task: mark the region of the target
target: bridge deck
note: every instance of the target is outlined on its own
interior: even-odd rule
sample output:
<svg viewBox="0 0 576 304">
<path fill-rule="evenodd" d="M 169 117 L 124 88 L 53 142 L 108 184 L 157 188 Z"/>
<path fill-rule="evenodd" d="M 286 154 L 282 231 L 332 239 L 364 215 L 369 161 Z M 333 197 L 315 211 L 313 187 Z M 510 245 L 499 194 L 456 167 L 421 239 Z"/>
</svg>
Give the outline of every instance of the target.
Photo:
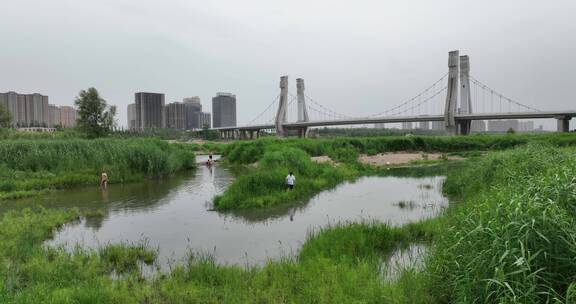
<svg viewBox="0 0 576 304">
<path fill-rule="evenodd" d="M 396 116 L 382 117 L 364 118 L 333 120 L 315 121 L 299 122 L 293 122 L 285 123 L 284 126 L 289 129 L 295 129 L 305 127 L 336 126 L 341 125 L 353 125 L 364 124 L 387 123 L 416 122 L 444 121 L 444 115 L 421 115 L 417 116 Z M 456 121 L 463 120 L 490 120 L 513 119 L 534 119 L 557 118 L 569 118 L 576 117 L 576 111 L 546 111 L 542 112 L 520 112 L 498 113 L 461 114 L 455 116 Z M 214 128 L 211 130 L 224 131 L 238 130 L 245 131 L 271 129 L 275 128 L 275 124 L 258 125 L 233 127 Z"/>
</svg>

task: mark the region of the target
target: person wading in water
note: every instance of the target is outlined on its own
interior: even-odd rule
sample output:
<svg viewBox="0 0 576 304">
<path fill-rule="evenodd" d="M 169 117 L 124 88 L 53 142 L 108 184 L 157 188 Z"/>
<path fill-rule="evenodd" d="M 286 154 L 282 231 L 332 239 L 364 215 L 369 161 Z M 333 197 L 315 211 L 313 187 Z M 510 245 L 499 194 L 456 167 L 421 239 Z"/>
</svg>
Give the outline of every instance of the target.
<svg viewBox="0 0 576 304">
<path fill-rule="evenodd" d="M 106 172 L 103 170 L 102 169 L 100 184 L 103 189 L 106 189 L 107 187 L 108 180 L 108 176 Z"/>
<path fill-rule="evenodd" d="M 289 172 L 289 174 L 286 178 L 287 190 L 289 191 L 293 190 L 295 181 L 296 179 L 292 172 Z"/>
</svg>

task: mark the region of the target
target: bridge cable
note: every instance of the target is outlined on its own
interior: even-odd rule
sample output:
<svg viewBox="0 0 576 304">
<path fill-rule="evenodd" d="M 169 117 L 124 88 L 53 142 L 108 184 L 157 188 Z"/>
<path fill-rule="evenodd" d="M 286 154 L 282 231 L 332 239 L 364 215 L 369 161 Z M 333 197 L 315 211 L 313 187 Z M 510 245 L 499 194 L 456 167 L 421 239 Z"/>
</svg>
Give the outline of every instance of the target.
<svg viewBox="0 0 576 304">
<path fill-rule="evenodd" d="M 521 103 L 511 99 L 496 91 L 492 89 L 478 80 L 471 76 L 469 76 L 469 78 L 472 82 L 473 83 L 478 86 L 485 91 L 490 91 L 491 95 L 495 94 L 502 99 L 503 99 L 509 103 L 511 103 L 521 107 L 527 109 L 538 112 L 543 112 L 540 110 L 535 108 Z"/>
<path fill-rule="evenodd" d="M 263 111 L 259 114 L 256 117 L 246 124 L 244 125 L 247 126 L 252 125 L 253 123 L 259 119 L 274 105 L 275 105 L 278 100 L 280 96 L 281 95 L 277 95 L 273 101 L 266 107 L 264 111 Z"/>
<path fill-rule="evenodd" d="M 368 117 L 374 117 L 393 112 L 409 104 L 419 98 L 424 94 L 430 91 L 430 90 L 434 90 L 436 86 L 440 83 L 445 80 L 445 79 L 448 75 L 448 73 L 446 73 L 438 80 L 415 96 L 406 100 L 387 110 L 374 114 L 367 116 Z M 438 94 L 434 94 L 435 97 Z"/>
</svg>

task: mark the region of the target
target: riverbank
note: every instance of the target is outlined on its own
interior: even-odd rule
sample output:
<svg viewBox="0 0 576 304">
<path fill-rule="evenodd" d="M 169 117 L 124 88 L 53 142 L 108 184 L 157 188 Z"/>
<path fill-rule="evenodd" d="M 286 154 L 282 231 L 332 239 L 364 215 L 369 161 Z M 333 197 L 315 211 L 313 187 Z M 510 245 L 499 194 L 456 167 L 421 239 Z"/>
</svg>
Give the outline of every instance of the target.
<svg viewBox="0 0 576 304">
<path fill-rule="evenodd" d="M 466 163 L 462 169 L 449 171 L 444 190 L 461 202 L 449 208 L 443 217 L 394 228 L 378 222 L 341 223 L 314 232 L 308 238 L 297 257 L 271 261 L 262 266 L 221 266 L 209 255 L 191 254 L 183 265 L 174 265 L 171 272 L 151 279 L 142 278 L 140 265 L 156 263 L 156 253 L 142 244 L 109 245 L 97 250 L 78 249 L 72 253 L 63 249 L 42 246 L 43 240 L 64 223 L 78 219 L 82 214 L 76 210 L 45 210 L 10 212 L 0 221 L 0 254 L 3 258 L 0 267 L 0 302 L 12 303 L 62 302 L 172 303 L 176 302 L 329 303 L 470 303 L 569 303 L 574 300 L 576 264 L 575 220 L 576 192 L 576 149 L 535 144 L 507 151 L 490 153 L 482 159 Z M 382 261 L 395 250 L 415 243 L 429 244 L 423 269 L 402 269 L 392 282 L 382 278 Z"/>
<path fill-rule="evenodd" d="M 104 170 L 108 174 L 110 183 L 120 183 L 138 181 L 149 178 L 170 174 L 180 170 L 192 168 L 196 166 L 193 149 L 186 145 L 172 145 L 158 139 L 103 139 L 91 140 L 75 138 L 38 139 L 17 139 L 0 141 L 0 199 L 12 199 L 28 196 L 38 195 L 51 190 L 69 188 L 82 185 L 99 185 L 100 173 Z"/>
</svg>

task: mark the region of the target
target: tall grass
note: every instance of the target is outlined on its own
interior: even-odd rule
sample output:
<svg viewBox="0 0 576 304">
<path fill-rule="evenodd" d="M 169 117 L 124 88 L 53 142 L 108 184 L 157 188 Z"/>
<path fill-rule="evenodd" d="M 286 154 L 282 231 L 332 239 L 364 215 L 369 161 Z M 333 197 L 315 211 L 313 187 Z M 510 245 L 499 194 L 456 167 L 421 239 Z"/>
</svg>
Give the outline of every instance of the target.
<svg viewBox="0 0 576 304">
<path fill-rule="evenodd" d="M 413 291 L 426 287 L 420 277 L 413 273 L 406 273 L 395 283 L 385 283 L 379 271 L 382 256 L 388 255 L 403 242 L 409 242 L 434 231 L 435 227 L 428 224 L 413 224 L 406 230 L 375 223 L 355 224 L 348 229 L 344 224 L 327 228 L 310 235 L 299 257 L 270 261 L 262 266 L 236 266 L 218 265 L 211 256 L 191 254 L 186 263 L 174 266 L 170 272 L 151 279 L 143 279 L 137 265 L 141 263 L 152 263 L 156 258 L 155 254 L 141 245 L 108 245 L 96 250 L 76 250 L 70 253 L 61 248 L 49 248 L 42 245 L 42 241 L 52 233 L 54 228 L 76 219 L 81 215 L 75 210 L 39 210 L 33 211 L 27 210 L 7 213 L 0 222 L 0 303 L 383 303 L 427 303 L 428 297 Z M 113 279 L 110 274 L 122 274 Z"/>
<path fill-rule="evenodd" d="M 14 195 L 27 191 L 33 193 L 46 189 L 60 189 L 85 184 L 98 184 L 100 171 L 105 170 L 109 176 L 111 183 L 140 180 L 146 177 L 153 177 L 173 173 L 181 169 L 192 168 L 196 165 L 192 147 L 185 145 L 172 145 L 158 139 L 131 139 L 127 140 L 113 139 L 105 139 L 89 140 L 73 138 L 67 139 L 4 140 L 0 142 L 0 197 Z"/>
<path fill-rule="evenodd" d="M 493 154 L 462 171 L 450 174 L 444 187 L 445 191 L 460 197 L 467 203 L 453 211 L 448 217 L 447 233 L 440 234 L 428 263 L 431 291 L 440 302 L 477 303 L 563 303 L 568 300 L 569 287 L 576 279 L 576 154 L 574 149 L 561 150 L 541 145 L 530 145 L 524 148 Z"/>
<path fill-rule="evenodd" d="M 301 149 L 287 147 L 280 150 L 270 150 L 263 155 L 256 168 L 239 176 L 223 195 L 214 198 L 215 207 L 222 210 L 266 207 L 307 198 L 323 189 L 334 186 L 343 181 L 357 176 L 358 171 L 352 167 L 344 165 L 336 167 L 326 164 L 319 164 L 312 162 L 309 155 Z M 285 179 L 289 172 L 293 172 L 296 177 L 296 185 L 294 191 L 287 191 Z"/>
<path fill-rule="evenodd" d="M 399 151 L 424 151 L 455 152 L 485 150 L 503 150 L 533 142 L 548 143 L 555 146 L 567 146 L 576 145 L 576 134 L 569 134 L 517 135 L 481 135 L 453 137 L 443 136 L 414 136 L 410 137 L 398 136 L 359 138 L 315 139 L 291 139 L 283 140 L 268 138 L 255 141 L 235 142 L 226 146 L 224 152 L 229 162 L 246 164 L 257 162 L 269 149 L 281 149 L 287 147 L 292 147 L 301 149 L 313 156 L 327 155 L 337 160 L 345 161 L 351 159 L 358 153 L 372 154 Z"/>
</svg>

